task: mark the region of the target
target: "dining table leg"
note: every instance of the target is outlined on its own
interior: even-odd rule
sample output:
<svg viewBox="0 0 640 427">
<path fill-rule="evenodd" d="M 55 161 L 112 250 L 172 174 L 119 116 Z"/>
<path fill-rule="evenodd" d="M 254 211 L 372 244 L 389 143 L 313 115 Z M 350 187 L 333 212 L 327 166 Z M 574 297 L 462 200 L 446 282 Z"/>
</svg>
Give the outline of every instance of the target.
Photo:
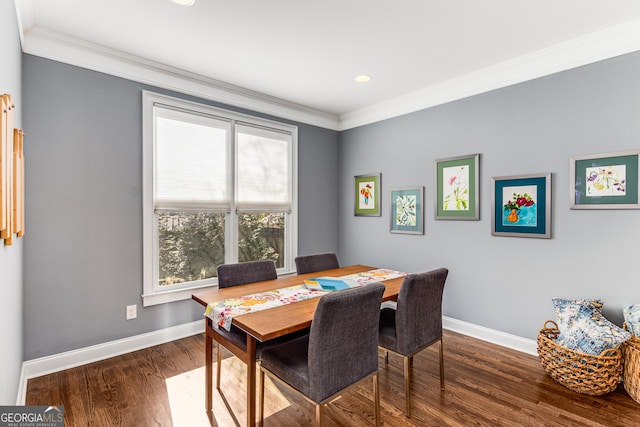
<svg viewBox="0 0 640 427">
<path fill-rule="evenodd" d="M 254 427 L 256 424 L 256 339 L 251 334 L 247 334 L 247 427 Z"/>
<path fill-rule="evenodd" d="M 212 378 L 213 372 L 212 366 L 213 360 L 212 349 L 213 345 L 212 328 L 212 320 L 208 318 L 205 318 L 205 386 L 206 412 L 212 412 L 212 390 L 213 382 Z"/>
</svg>

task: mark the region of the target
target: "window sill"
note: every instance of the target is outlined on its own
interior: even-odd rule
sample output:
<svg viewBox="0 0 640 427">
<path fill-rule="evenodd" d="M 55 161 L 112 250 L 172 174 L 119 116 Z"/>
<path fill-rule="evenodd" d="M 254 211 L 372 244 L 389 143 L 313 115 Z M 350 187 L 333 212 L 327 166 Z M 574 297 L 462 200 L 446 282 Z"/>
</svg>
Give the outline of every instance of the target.
<svg viewBox="0 0 640 427">
<path fill-rule="evenodd" d="M 167 303 L 188 299 L 191 299 L 192 295 L 196 293 L 212 289 L 217 287 L 217 285 L 213 285 L 207 284 L 208 285 L 197 286 L 181 289 L 177 289 L 169 291 L 151 293 L 142 295 L 143 303 L 144 307 Z M 296 274 L 295 270 L 278 274 L 278 277 L 291 276 Z"/>
<path fill-rule="evenodd" d="M 183 300 L 190 299 L 194 293 L 208 290 L 217 287 L 217 285 L 206 285 L 204 286 L 187 288 L 185 289 L 179 289 L 142 295 L 143 303 L 144 307 L 167 303 Z"/>
</svg>

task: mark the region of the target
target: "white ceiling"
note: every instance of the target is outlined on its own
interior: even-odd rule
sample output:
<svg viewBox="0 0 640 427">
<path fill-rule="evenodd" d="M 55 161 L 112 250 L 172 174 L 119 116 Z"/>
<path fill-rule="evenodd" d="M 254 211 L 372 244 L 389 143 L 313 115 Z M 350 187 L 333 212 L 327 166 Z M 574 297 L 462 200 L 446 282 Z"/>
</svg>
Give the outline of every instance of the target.
<svg viewBox="0 0 640 427">
<path fill-rule="evenodd" d="M 197 0 L 193 7 L 181 7 L 168 0 L 16 0 L 24 52 L 179 90 L 181 76 L 187 76 L 192 92 L 215 98 L 220 91 L 234 92 L 243 102 L 225 101 L 242 104 L 247 97 L 297 110 L 336 124 L 327 127 L 346 128 L 462 97 L 640 49 L 640 0 L 223 0 Z M 357 74 L 370 74 L 373 80 L 363 85 L 353 81 Z M 152 69 L 153 73 L 141 76 L 140 68 Z M 170 77 L 157 78 L 159 70 Z M 207 90 L 197 89 L 203 85 L 215 89 Z"/>
</svg>

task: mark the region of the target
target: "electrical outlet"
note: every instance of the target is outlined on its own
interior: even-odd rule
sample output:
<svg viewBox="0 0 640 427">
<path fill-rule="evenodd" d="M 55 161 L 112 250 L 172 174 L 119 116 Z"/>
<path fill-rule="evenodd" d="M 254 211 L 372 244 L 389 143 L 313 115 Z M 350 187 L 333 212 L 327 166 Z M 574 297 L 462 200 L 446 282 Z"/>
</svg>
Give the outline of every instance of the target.
<svg viewBox="0 0 640 427">
<path fill-rule="evenodd" d="M 126 306 L 126 320 L 131 320 L 136 318 L 137 316 L 137 305 L 128 305 L 130 306 Z"/>
</svg>

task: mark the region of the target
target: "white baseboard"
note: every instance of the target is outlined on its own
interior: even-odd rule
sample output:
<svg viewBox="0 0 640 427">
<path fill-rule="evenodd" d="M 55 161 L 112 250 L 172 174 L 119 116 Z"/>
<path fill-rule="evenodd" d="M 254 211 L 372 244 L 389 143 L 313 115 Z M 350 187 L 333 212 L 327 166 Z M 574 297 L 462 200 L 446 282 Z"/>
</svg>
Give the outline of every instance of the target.
<svg viewBox="0 0 640 427">
<path fill-rule="evenodd" d="M 491 329 L 445 316 L 443 316 L 443 328 L 485 341 L 532 355 L 537 356 L 537 341 L 524 338 L 514 335 Z"/>
<path fill-rule="evenodd" d="M 16 405 L 25 405 L 27 384 L 29 379 L 94 362 L 179 339 L 198 334 L 204 332 L 204 322 L 201 320 L 122 339 L 40 358 L 23 362 Z"/>
<path fill-rule="evenodd" d="M 29 379 L 94 362 L 190 336 L 204 332 L 204 322 L 196 321 L 185 324 L 113 341 L 23 362 L 16 405 L 25 405 L 27 384 Z M 537 355 L 537 347 L 535 341 L 444 316 L 442 326 L 446 329 L 532 355 Z"/>
</svg>

